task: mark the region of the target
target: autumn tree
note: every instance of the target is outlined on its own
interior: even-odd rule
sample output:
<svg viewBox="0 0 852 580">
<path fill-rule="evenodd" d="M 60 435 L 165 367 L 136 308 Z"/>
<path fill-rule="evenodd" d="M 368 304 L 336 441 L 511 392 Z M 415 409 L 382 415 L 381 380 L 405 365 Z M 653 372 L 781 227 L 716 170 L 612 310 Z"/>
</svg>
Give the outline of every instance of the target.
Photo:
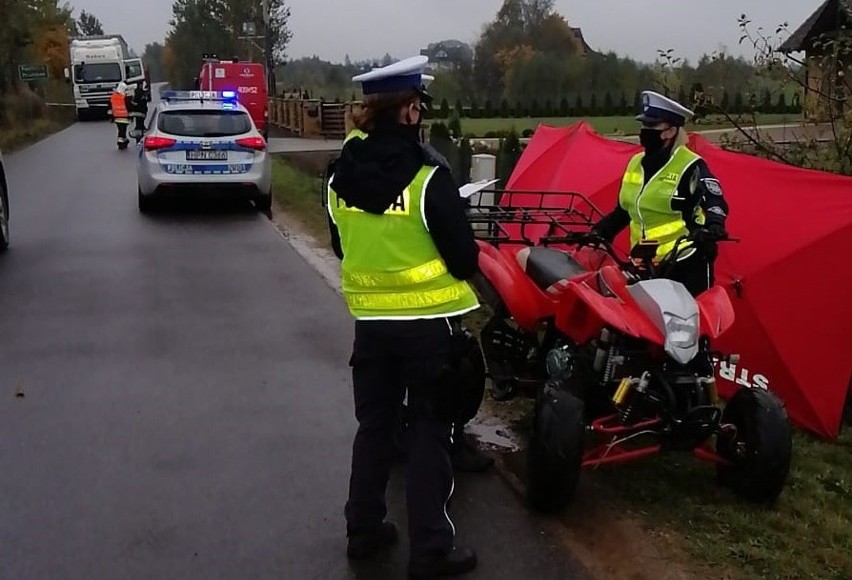
<svg viewBox="0 0 852 580">
<path fill-rule="evenodd" d="M 73 29 L 72 8 L 66 3 L 61 3 L 57 0 L 0 0 L 0 80 L 0 93 L 4 93 L 19 84 L 17 66 L 36 59 L 47 64 L 54 74 L 60 73 L 67 59 L 67 36 Z"/>
<path fill-rule="evenodd" d="M 728 92 L 731 82 L 721 85 L 722 97 L 708 105 L 712 112 L 725 118 L 736 130 L 732 137 L 724 136 L 721 142 L 724 147 L 746 152 L 797 166 L 852 175 L 852 110 L 846 106 L 846 99 L 852 88 L 852 34 L 820 34 L 813 42 L 819 49 L 820 57 L 816 62 L 806 63 L 779 49 L 790 35 L 787 24 L 778 25 L 773 35 L 760 28 L 754 30 L 751 20 L 743 14 L 738 21 L 741 34 L 740 42 L 750 44 L 754 50 L 751 79 L 741 85 L 733 85 L 736 90 L 732 106 Z M 786 93 L 792 91 L 796 97 L 806 92 L 815 95 L 817 111 L 823 116 L 822 121 L 830 127 L 829 138 L 822 142 L 794 131 L 787 136 L 792 142 L 776 143 L 768 132 L 759 130 L 762 113 L 786 108 Z M 733 60 L 722 54 L 708 57 L 707 67 L 715 72 L 720 79 L 735 80 L 742 66 L 741 59 Z M 833 81 L 829 89 L 815 87 L 809 84 L 804 69 L 809 63 Z M 678 59 L 670 49 L 659 52 L 663 58 L 663 68 L 670 71 L 677 66 Z M 773 91 L 777 96 L 773 105 Z"/>
<path fill-rule="evenodd" d="M 58 96 L 67 92 L 62 80 L 62 72 L 68 60 L 67 36 L 74 31 L 75 26 L 71 7 L 68 3 L 57 0 L 0 0 L 0 125 L 43 114 L 45 108 L 18 77 L 18 66 L 22 64 L 47 64 L 49 79 L 46 83 L 32 84 L 33 88 L 53 90 Z M 16 110 L 14 104 L 19 93 L 28 93 L 22 101 L 25 105 Z"/>
<path fill-rule="evenodd" d="M 172 7 L 172 17 L 166 42 L 167 52 L 167 73 L 173 83 L 180 86 L 189 86 L 199 70 L 203 54 L 215 54 L 221 58 L 236 56 L 246 59 L 262 60 L 262 51 L 253 41 L 241 39 L 244 35 L 243 25 L 251 22 L 260 36 L 269 36 L 272 49 L 269 64 L 273 66 L 284 61 L 287 47 L 292 36 L 288 24 L 291 11 L 284 0 L 270 0 L 270 21 L 266 30 L 260 3 L 237 0 L 175 0 Z"/>
<path fill-rule="evenodd" d="M 165 70 L 165 48 L 163 44 L 155 42 L 145 46 L 142 56 L 143 61 L 150 72 L 151 82 L 161 82 L 166 79 Z"/>
</svg>

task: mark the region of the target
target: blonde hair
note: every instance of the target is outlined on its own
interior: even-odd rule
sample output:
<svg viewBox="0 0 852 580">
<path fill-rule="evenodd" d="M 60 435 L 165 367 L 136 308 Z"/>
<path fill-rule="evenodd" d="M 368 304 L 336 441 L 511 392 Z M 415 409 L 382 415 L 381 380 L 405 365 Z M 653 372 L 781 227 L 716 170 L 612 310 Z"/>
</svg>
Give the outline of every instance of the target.
<svg viewBox="0 0 852 580">
<path fill-rule="evenodd" d="M 415 101 L 418 96 L 416 92 L 411 90 L 397 92 L 373 94 L 365 96 L 359 108 L 353 108 L 352 115 L 352 122 L 357 129 L 366 132 L 370 132 L 379 124 L 392 124 L 397 123 L 400 109 Z"/>
<path fill-rule="evenodd" d="M 672 149 L 676 149 L 682 146 L 687 146 L 689 138 L 686 129 L 683 127 L 677 127 L 677 133 L 674 139 Z"/>
</svg>

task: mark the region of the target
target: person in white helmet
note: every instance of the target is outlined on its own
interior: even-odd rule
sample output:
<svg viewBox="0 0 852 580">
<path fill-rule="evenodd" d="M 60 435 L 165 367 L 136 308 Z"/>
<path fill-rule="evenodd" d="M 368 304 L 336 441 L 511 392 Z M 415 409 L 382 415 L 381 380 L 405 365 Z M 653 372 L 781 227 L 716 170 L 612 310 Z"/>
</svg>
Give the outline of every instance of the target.
<svg viewBox="0 0 852 580">
<path fill-rule="evenodd" d="M 122 81 L 116 86 L 111 95 L 110 102 L 110 108 L 108 112 L 112 121 L 116 124 L 118 132 L 117 141 L 119 148 L 125 148 L 129 142 L 127 135 L 128 127 L 130 123 L 129 104 L 129 98 L 126 93 L 128 89 L 127 85 Z"/>
</svg>

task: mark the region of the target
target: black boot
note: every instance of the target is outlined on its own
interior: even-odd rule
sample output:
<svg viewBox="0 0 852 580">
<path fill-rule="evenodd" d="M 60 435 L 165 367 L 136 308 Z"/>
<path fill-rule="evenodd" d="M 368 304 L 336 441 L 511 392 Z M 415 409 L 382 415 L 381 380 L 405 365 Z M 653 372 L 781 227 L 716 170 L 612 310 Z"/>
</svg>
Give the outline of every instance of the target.
<svg viewBox="0 0 852 580">
<path fill-rule="evenodd" d="M 431 557 L 412 559 L 409 563 L 408 572 L 410 578 L 423 579 L 462 575 L 474 570 L 477 564 L 477 555 L 472 549 L 456 547 L 450 553 Z"/>
<path fill-rule="evenodd" d="M 493 464 L 495 460 L 481 452 L 478 448 L 468 443 L 463 434 L 459 434 L 454 440 L 450 453 L 451 460 L 454 470 L 458 472 L 473 473 L 479 473 L 487 471 Z"/>
<path fill-rule="evenodd" d="M 398 538 L 398 530 L 394 523 L 385 521 L 378 529 L 373 531 L 350 534 L 348 540 L 347 554 L 350 559 L 364 559 L 372 556 L 384 548 L 388 547 L 396 543 Z"/>
</svg>

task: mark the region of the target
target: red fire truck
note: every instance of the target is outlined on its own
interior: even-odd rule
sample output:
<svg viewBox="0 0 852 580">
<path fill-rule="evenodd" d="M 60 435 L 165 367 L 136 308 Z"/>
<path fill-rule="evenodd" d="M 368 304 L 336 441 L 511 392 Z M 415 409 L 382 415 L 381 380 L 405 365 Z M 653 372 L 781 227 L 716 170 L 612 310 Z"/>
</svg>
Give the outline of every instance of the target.
<svg viewBox="0 0 852 580">
<path fill-rule="evenodd" d="M 264 64 L 254 62 L 226 61 L 215 59 L 206 59 L 198 78 L 197 89 L 207 91 L 235 91 L 241 104 L 248 110 L 251 117 L 258 129 L 264 136 L 268 138 L 268 103 L 267 82 Z"/>
</svg>

